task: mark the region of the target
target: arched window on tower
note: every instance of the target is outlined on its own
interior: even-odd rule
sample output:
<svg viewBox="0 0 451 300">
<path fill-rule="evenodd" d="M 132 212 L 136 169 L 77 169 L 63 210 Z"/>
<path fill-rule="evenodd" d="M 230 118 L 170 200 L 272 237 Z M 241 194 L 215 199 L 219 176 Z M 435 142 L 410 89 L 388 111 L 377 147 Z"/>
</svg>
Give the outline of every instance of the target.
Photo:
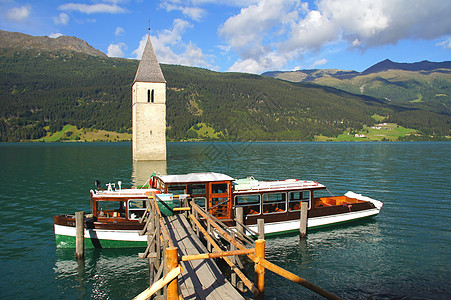
<svg viewBox="0 0 451 300">
<path fill-rule="evenodd" d="M 152 103 L 154 103 L 154 90 L 152 89 L 153 90 L 148 90 L 147 93 L 147 102 Z"/>
</svg>

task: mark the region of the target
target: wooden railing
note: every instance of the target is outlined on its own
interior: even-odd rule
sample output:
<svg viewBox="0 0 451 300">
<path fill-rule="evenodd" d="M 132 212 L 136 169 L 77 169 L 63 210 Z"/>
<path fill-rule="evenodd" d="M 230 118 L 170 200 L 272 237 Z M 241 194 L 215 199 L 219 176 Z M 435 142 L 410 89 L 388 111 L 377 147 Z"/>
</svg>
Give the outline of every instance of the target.
<svg viewBox="0 0 451 300">
<path fill-rule="evenodd" d="M 255 253 L 246 254 L 255 264 L 255 278 L 257 291 L 254 291 L 254 296 L 258 299 L 264 299 L 264 294 L 265 290 L 264 279 L 265 269 L 269 270 L 285 278 L 303 286 L 320 295 L 328 299 L 340 299 L 339 297 L 288 271 L 270 262 L 265 259 L 265 240 L 259 239 L 255 241 Z M 236 239 L 227 232 L 227 229 L 223 228 L 208 214 L 192 202 L 191 205 L 196 212 L 200 215 L 212 226 L 213 226 L 222 237 L 238 249 L 242 250 L 246 249 L 245 245 Z"/>
<path fill-rule="evenodd" d="M 134 299 L 148 299 L 154 294 L 163 289 L 167 299 L 179 299 L 179 294 L 177 276 L 183 272 L 179 262 L 198 259 L 222 258 L 228 264 L 232 271 L 231 280 L 232 285 L 242 290 L 241 284 L 245 285 L 254 295 L 255 299 L 265 299 L 265 271 L 269 270 L 291 281 L 301 285 L 318 294 L 328 299 L 341 299 L 335 295 L 292 273 L 272 263 L 265 259 L 265 240 L 261 238 L 262 234 L 255 232 L 260 238 L 254 241 L 245 234 L 246 226 L 242 220 L 237 220 L 236 228 L 228 227 L 195 204 L 194 201 L 189 202 L 191 209 L 187 206 L 173 210 L 175 211 L 188 212 L 192 227 L 198 236 L 203 236 L 206 240 L 208 253 L 204 253 L 179 257 L 178 252 L 168 233 L 164 223 L 154 195 L 150 195 L 148 202 L 149 209 L 146 215 L 147 220 L 141 234 L 148 234 L 148 246 L 145 252 L 140 254 L 140 258 L 148 258 L 151 271 L 150 280 L 151 286 Z M 241 269 L 245 269 L 239 257 L 245 254 L 255 265 L 255 283 L 248 279 Z M 224 245 L 215 236 L 217 235 L 229 243 L 228 249 L 224 249 Z M 237 283 L 237 276 L 241 280 Z M 263 227 L 262 221 L 258 223 Z"/>
<path fill-rule="evenodd" d="M 141 217 L 140 222 L 146 221 L 144 227 L 139 234 L 142 235 L 147 235 L 147 247 L 144 253 L 139 253 L 139 257 L 143 259 L 149 259 L 149 271 L 150 287 L 137 296 L 135 299 L 147 299 L 162 289 L 164 294 L 169 294 L 174 292 L 174 285 L 178 296 L 177 277 L 182 272 L 182 268 L 178 263 L 178 257 L 177 248 L 175 247 L 166 227 L 154 193 L 148 196 L 146 213 Z"/>
</svg>

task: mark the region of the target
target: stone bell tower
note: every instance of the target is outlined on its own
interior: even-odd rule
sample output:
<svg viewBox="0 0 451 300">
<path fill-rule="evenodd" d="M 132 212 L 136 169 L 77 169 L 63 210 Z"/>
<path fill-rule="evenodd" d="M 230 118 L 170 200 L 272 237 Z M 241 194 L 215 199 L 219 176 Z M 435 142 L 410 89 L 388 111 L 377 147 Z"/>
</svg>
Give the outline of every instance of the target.
<svg viewBox="0 0 451 300">
<path fill-rule="evenodd" d="M 138 161 L 149 160 L 166 160 L 166 81 L 164 77 L 152 45 L 149 34 L 145 48 L 132 87 L 132 125 L 133 129 L 132 146 L 133 159 Z"/>
</svg>

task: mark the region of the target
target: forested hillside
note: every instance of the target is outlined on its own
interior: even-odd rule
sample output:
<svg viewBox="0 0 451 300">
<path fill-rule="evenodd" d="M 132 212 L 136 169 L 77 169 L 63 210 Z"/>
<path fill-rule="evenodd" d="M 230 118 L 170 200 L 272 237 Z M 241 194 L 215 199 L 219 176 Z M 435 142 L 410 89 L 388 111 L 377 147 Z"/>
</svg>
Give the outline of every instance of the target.
<svg viewBox="0 0 451 300">
<path fill-rule="evenodd" d="M 450 134 L 451 117 L 447 113 L 412 104 L 395 105 L 386 100 L 353 94 L 332 88 L 309 83 L 293 83 L 263 76 L 237 73 L 219 73 L 203 69 L 170 65 L 161 65 L 167 83 L 167 136 L 169 140 L 209 139 L 220 140 L 312 140 L 318 135 L 333 137 L 347 130 L 353 132 L 375 123 L 374 116 L 407 127 L 415 129 L 422 135 L 445 136 Z M 66 123 L 80 128 L 93 128 L 119 132 L 131 132 L 131 86 L 139 61 L 95 56 L 69 51 L 47 51 L 27 49 L 2 48 L 0 54 L 0 141 L 20 141 L 40 139 L 49 133 L 61 130 Z"/>
</svg>

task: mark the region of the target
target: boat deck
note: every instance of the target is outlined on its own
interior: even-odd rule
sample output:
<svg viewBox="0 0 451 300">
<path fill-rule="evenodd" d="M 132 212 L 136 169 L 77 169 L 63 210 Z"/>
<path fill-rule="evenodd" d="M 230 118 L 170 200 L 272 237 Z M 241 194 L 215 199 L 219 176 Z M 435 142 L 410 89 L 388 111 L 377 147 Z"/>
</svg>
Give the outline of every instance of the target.
<svg viewBox="0 0 451 300">
<path fill-rule="evenodd" d="M 179 278 L 180 292 L 184 299 L 244 299 L 225 277 L 213 260 L 209 259 L 196 260 L 181 262 L 183 269 L 182 275 Z M 177 214 L 173 216 L 165 218 L 166 226 L 174 243 L 174 247 L 178 247 L 180 255 L 190 255 L 206 253 L 208 252 L 203 244 L 196 235 L 185 217 L 181 214 Z"/>
</svg>

